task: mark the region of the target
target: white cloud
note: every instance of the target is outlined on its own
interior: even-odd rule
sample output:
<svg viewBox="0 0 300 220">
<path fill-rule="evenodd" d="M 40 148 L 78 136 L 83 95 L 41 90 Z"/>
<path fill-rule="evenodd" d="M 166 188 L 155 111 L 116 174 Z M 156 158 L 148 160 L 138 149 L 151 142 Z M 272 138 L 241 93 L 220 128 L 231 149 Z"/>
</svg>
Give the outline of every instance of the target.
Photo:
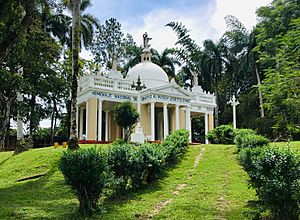
<svg viewBox="0 0 300 220">
<path fill-rule="evenodd" d="M 133 26 L 123 21 L 121 22 L 123 25 L 125 30 L 133 35 L 134 40 L 138 43 L 138 45 L 142 44 L 142 36 L 144 32 L 148 32 L 149 37 L 153 38 L 150 43 L 152 47 L 161 51 L 167 47 L 173 47 L 177 39 L 174 31 L 169 27 L 164 26 L 168 23 L 173 21 L 178 22 L 182 22 L 190 31 L 191 37 L 196 40 L 199 44 L 205 39 L 210 37 L 210 36 L 213 31 L 210 26 L 204 26 L 209 18 L 210 10 L 209 6 L 208 8 L 204 8 L 192 9 L 184 11 L 177 10 L 163 9 L 154 10 L 145 15 L 142 19 L 144 24 L 141 26 Z"/>
<path fill-rule="evenodd" d="M 190 34 L 193 39 L 201 46 L 203 41 L 206 39 L 210 39 L 215 40 L 219 39 L 226 30 L 226 26 L 224 18 L 227 15 L 234 15 L 244 24 L 246 28 L 250 29 L 256 24 L 256 16 L 255 12 L 258 7 L 269 4 L 272 0 L 217 0 L 215 1 L 211 1 L 206 5 L 201 5 L 197 8 L 191 8 L 188 10 L 183 11 L 180 9 L 155 9 L 147 13 L 142 19 L 142 25 L 134 26 L 126 21 L 121 21 L 125 31 L 132 34 L 134 39 L 139 45 L 142 44 L 142 36 L 144 32 L 148 32 L 148 35 L 153 38 L 150 43 L 152 47 L 161 51 L 167 47 L 173 47 L 176 40 L 175 32 L 174 32 L 168 27 L 164 26 L 171 21 L 176 21 L 181 22 L 191 31 Z"/>
<path fill-rule="evenodd" d="M 220 35 L 226 31 L 226 26 L 224 18 L 228 15 L 233 15 L 239 19 L 244 25 L 247 29 L 252 29 L 253 27 L 256 23 L 256 15 L 255 13 L 257 8 L 268 4 L 272 2 L 272 0 L 217 0 L 216 3 L 216 9 L 212 16 L 210 23 L 210 25 L 214 27 L 218 30 L 218 34 Z"/>
</svg>

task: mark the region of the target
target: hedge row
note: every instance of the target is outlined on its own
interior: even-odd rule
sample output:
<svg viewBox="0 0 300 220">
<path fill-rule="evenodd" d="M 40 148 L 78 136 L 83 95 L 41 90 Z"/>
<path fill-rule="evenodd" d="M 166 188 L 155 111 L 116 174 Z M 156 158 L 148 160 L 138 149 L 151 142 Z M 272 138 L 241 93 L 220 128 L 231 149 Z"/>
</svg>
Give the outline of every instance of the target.
<svg viewBox="0 0 300 220">
<path fill-rule="evenodd" d="M 130 189 L 135 189 L 154 181 L 165 172 L 166 169 L 178 161 L 187 148 L 188 144 L 189 133 L 185 130 L 177 130 L 167 137 L 162 144 L 154 144 L 146 143 L 139 146 L 124 143 L 121 141 L 117 141 L 104 150 L 94 148 L 92 149 L 82 149 L 75 151 L 70 151 L 64 152 L 59 165 L 60 169 L 64 175 L 66 181 L 73 189 L 80 203 L 79 211 L 84 215 L 90 215 L 96 209 L 99 197 L 107 190 L 116 194 L 121 194 Z"/>
<path fill-rule="evenodd" d="M 253 148 L 267 146 L 270 141 L 265 137 L 261 135 L 255 134 L 257 133 L 253 130 L 249 129 L 235 129 L 234 134 L 234 142 L 239 150 L 243 149 L 244 148 Z"/>
<path fill-rule="evenodd" d="M 240 163 L 248 174 L 250 178 L 249 183 L 256 191 L 260 203 L 260 211 L 256 213 L 255 218 L 260 218 L 261 211 L 271 210 L 272 218 L 275 219 L 298 219 L 300 212 L 299 206 L 300 202 L 300 155 L 295 153 L 289 148 L 282 148 L 270 147 L 268 144 L 268 139 L 256 134 L 253 130 L 243 129 L 237 129 L 235 133 L 235 142 L 240 150 L 238 158 Z"/>
<path fill-rule="evenodd" d="M 207 136 L 208 140 L 213 144 L 236 144 L 236 145 L 239 150 L 246 147 L 259 147 L 267 145 L 269 142 L 269 140 L 263 136 L 257 134 L 254 130 L 248 129 L 235 129 L 230 125 L 221 125 L 210 131 Z"/>
</svg>

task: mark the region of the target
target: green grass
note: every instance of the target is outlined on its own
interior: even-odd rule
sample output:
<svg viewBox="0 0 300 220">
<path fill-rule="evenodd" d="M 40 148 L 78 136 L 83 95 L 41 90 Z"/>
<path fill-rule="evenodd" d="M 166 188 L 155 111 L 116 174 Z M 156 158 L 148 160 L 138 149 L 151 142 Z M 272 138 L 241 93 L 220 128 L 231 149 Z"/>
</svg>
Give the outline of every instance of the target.
<svg viewBox="0 0 300 220">
<path fill-rule="evenodd" d="M 182 161 L 175 167 L 168 171 L 167 175 L 159 181 L 137 192 L 120 199 L 108 199 L 104 204 L 105 212 L 94 215 L 93 219 L 136 219 L 151 215 L 156 219 L 246 219 L 243 213 L 247 208 L 247 201 L 256 199 L 254 189 L 248 189 L 246 174 L 238 164 L 236 160 L 236 148 L 228 145 L 200 145 L 191 146 Z M 72 191 L 64 182 L 63 176 L 57 167 L 58 161 L 65 149 L 57 149 L 51 148 L 34 149 L 13 157 L 11 152 L 0 152 L 0 219 L 32 218 L 39 219 L 51 218 L 60 219 L 71 219 L 78 218 L 77 212 L 78 202 Z M 20 182 L 15 180 L 37 174 L 45 174 L 45 176 L 36 179 Z M 196 156 L 205 148 L 205 150 L 197 167 L 193 168 Z M 166 205 L 161 207 L 154 216 L 153 211 L 164 201 L 170 202 Z M 293 142 L 293 148 L 300 149 L 300 142 Z M 186 184 L 181 190 L 176 189 L 178 185 Z M 284 146 L 284 142 L 276 145 Z M 84 145 L 90 147 L 95 145 Z M 175 195 L 174 191 L 179 191 Z"/>
<path fill-rule="evenodd" d="M 285 142 L 281 142 L 271 143 L 271 146 L 282 147 L 284 147 L 288 145 L 291 145 L 292 148 L 296 150 L 300 150 L 300 141 L 294 141 L 289 143 Z"/>
<path fill-rule="evenodd" d="M 247 176 L 236 162 L 235 155 L 236 150 L 233 146 L 215 145 L 202 146 L 191 146 L 186 156 L 180 164 L 169 172 L 167 177 L 155 184 L 150 188 L 135 194 L 130 198 L 124 201 L 111 201 L 108 206 L 109 208 L 106 213 L 102 214 L 103 219 L 135 219 L 135 216 L 144 216 L 152 212 L 155 206 L 164 201 L 168 201 L 173 200 L 169 204 L 162 208 L 159 213 L 154 219 L 200 219 L 215 219 L 223 217 L 230 219 L 244 219 L 243 211 L 246 210 L 247 201 L 255 198 L 255 192 L 247 187 Z M 197 168 L 193 168 L 195 159 L 203 147 L 206 149 Z M 185 188 L 180 191 L 178 195 L 172 194 L 180 184 L 186 184 Z M 188 177 L 192 174 L 192 178 Z"/>
</svg>

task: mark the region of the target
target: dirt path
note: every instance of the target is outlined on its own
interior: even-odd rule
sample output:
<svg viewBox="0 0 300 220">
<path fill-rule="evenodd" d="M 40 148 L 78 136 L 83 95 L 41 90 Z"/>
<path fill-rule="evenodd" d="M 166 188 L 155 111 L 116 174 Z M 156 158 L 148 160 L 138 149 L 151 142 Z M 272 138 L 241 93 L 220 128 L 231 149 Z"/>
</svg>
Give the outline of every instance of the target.
<svg viewBox="0 0 300 220">
<path fill-rule="evenodd" d="M 146 220 L 151 219 L 155 216 L 159 214 L 160 210 L 161 210 L 166 206 L 172 202 L 173 200 L 171 197 L 170 199 L 164 200 L 160 202 L 156 205 L 154 207 L 150 212 L 142 215 L 136 216 L 138 220 Z M 205 152 L 206 148 L 204 146 L 200 151 L 196 158 L 192 168 L 189 170 L 187 179 L 192 179 L 193 175 L 193 173 L 198 166 L 204 152 Z M 184 189 L 187 185 L 188 184 L 178 184 L 175 189 L 171 194 L 176 196 L 180 194 L 180 191 Z"/>
<path fill-rule="evenodd" d="M 225 198 L 227 197 L 225 192 L 224 194 L 223 192 L 218 199 L 216 203 L 216 206 L 219 212 L 219 215 L 217 219 L 221 220 L 225 220 L 226 218 L 224 217 L 225 211 L 230 204 L 230 202 Z M 228 179 L 229 171 L 227 171 L 224 176 L 223 179 L 222 187 L 223 191 L 224 192 L 226 187 L 227 187 L 228 183 Z"/>
</svg>

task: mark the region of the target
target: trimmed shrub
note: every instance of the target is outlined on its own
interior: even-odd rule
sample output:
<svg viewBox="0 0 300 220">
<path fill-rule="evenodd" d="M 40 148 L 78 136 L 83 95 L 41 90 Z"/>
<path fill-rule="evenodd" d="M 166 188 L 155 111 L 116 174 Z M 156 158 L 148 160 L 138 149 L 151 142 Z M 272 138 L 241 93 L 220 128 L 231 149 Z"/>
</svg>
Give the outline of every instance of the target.
<svg viewBox="0 0 300 220">
<path fill-rule="evenodd" d="M 242 145 L 244 137 L 248 135 L 257 134 L 256 131 L 255 131 L 251 129 L 235 129 L 234 132 L 234 143 L 238 146 Z"/>
<path fill-rule="evenodd" d="M 209 141 L 213 144 L 233 144 L 234 142 L 234 130 L 232 126 L 230 125 L 221 125 L 208 132 L 207 137 Z"/>
<path fill-rule="evenodd" d="M 253 148 L 266 146 L 271 141 L 265 137 L 261 135 L 256 134 L 255 131 L 248 129 L 237 129 L 239 130 L 235 131 L 235 136 L 234 141 L 236 145 L 239 150 L 243 148 Z"/>
<path fill-rule="evenodd" d="M 160 145 L 156 144 L 152 144 L 146 143 L 148 144 L 144 144 L 139 147 L 139 150 L 143 158 L 143 166 L 142 179 L 144 183 L 148 183 L 152 182 L 158 178 L 159 176 L 163 174 L 166 168 L 166 156 L 165 152 Z"/>
<path fill-rule="evenodd" d="M 252 149 L 248 148 L 241 151 L 239 158 L 240 162 L 248 173 L 250 177 L 250 184 L 256 191 L 260 201 L 265 208 L 270 209 L 275 219 L 298 219 L 300 212 L 299 206 L 300 200 L 300 156 L 292 152 L 290 148 L 283 149 L 281 148 L 276 149 L 268 147 L 266 148 L 260 148 Z"/>
<path fill-rule="evenodd" d="M 120 142 L 116 142 L 109 147 L 108 152 L 108 164 L 115 178 L 114 187 L 115 192 L 123 194 L 127 190 L 133 188 L 138 188 L 157 179 L 166 169 L 168 165 L 177 161 L 180 156 L 184 153 L 188 145 L 189 133 L 185 130 L 177 130 L 167 137 L 163 143 L 164 144 L 154 144 L 146 143 L 139 146 L 133 146 L 133 145 Z"/>
<path fill-rule="evenodd" d="M 115 177 L 115 191 L 122 194 L 127 190 L 133 188 L 138 188 L 144 185 L 157 179 L 164 171 L 166 167 L 165 162 L 166 155 L 160 145 L 147 143 L 139 146 L 133 146 L 129 144 L 115 144 L 110 147 L 108 153 L 108 163 Z"/>
<path fill-rule="evenodd" d="M 115 178 L 114 181 L 114 190 L 118 192 L 124 192 L 127 188 L 131 188 L 132 184 L 132 179 L 134 170 L 133 167 L 136 162 L 134 162 L 139 160 L 141 159 L 136 156 L 138 155 L 133 155 L 133 149 L 132 145 L 124 143 L 123 144 L 113 143 L 108 149 L 108 164 Z"/>
<path fill-rule="evenodd" d="M 110 182 L 109 171 L 107 161 L 107 154 L 102 151 L 97 150 L 94 148 L 89 149 L 82 149 L 75 151 L 68 151 L 64 153 L 59 163 L 59 167 L 63 174 L 65 178 L 66 183 L 70 185 L 74 191 L 80 203 L 79 210 L 83 215 L 90 215 L 97 208 L 97 204 L 100 197 L 106 184 Z"/>
<path fill-rule="evenodd" d="M 261 154 L 262 148 L 258 147 L 259 148 L 246 148 L 242 149 L 239 153 L 238 158 L 240 165 L 242 165 L 245 171 L 249 173 L 250 172 L 251 172 L 256 169 L 255 168 L 253 162 L 257 156 Z"/>
<path fill-rule="evenodd" d="M 166 157 L 166 160 L 167 164 L 171 164 L 177 162 L 181 156 L 185 151 L 187 148 L 189 140 L 189 133 L 187 130 L 183 129 L 179 130 L 174 131 L 172 134 L 171 134 L 166 137 L 161 145 L 162 148 L 165 153 Z"/>
</svg>

